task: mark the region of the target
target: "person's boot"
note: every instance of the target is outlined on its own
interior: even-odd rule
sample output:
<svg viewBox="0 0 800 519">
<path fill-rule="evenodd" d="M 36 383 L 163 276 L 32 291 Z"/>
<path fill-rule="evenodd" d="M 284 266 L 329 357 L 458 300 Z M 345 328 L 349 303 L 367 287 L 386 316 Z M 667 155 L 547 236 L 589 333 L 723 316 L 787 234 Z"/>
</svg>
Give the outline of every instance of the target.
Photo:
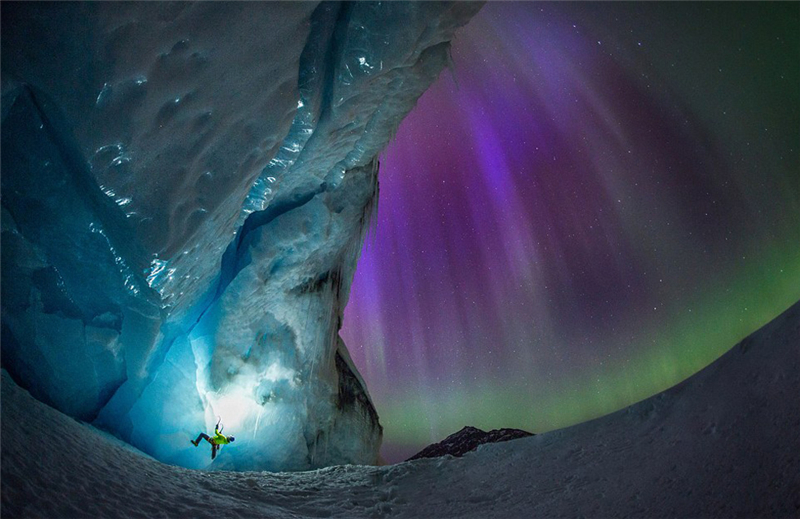
<svg viewBox="0 0 800 519">
<path fill-rule="evenodd" d="M 194 440 L 190 440 L 190 441 L 196 448 L 198 445 L 198 441 Z"/>
</svg>

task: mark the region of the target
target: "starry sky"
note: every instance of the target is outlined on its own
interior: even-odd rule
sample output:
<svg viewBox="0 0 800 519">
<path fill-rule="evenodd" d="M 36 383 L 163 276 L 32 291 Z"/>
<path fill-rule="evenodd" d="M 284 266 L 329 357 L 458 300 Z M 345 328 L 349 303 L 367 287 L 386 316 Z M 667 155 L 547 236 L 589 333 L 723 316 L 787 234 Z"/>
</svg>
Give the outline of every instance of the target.
<svg viewBox="0 0 800 519">
<path fill-rule="evenodd" d="M 452 48 L 453 64 L 422 97 L 382 156 L 377 226 L 365 242 L 341 333 L 366 381 L 384 426 L 384 458 L 395 462 L 469 424 L 483 428 L 516 427 L 539 433 L 600 416 L 663 390 L 696 372 L 800 298 L 800 6 L 796 3 L 490 3 L 457 35 Z"/>
</svg>

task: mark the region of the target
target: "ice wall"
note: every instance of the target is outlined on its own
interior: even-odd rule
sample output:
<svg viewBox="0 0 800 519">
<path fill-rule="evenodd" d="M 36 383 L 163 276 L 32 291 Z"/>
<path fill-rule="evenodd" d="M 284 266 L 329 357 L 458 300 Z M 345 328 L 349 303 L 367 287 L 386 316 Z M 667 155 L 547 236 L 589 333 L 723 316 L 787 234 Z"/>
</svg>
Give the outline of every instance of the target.
<svg viewBox="0 0 800 519">
<path fill-rule="evenodd" d="M 197 468 L 210 466 L 209 452 L 189 445 L 188 439 L 212 428 L 218 416 L 238 441 L 223 449 L 212 467 L 232 469 L 303 469 L 339 463 L 375 463 L 382 430 L 364 385 L 338 334 L 361 243 L 377 200 L 378 155 L 406 113 L 447 63 L 449 39 L 480 7 L 470 3 L 197 3 L 31 3 L 2 5 L 2 366 L 34 395 L 70 415 L 96 423 L 164 461 Z"/>
</svg>

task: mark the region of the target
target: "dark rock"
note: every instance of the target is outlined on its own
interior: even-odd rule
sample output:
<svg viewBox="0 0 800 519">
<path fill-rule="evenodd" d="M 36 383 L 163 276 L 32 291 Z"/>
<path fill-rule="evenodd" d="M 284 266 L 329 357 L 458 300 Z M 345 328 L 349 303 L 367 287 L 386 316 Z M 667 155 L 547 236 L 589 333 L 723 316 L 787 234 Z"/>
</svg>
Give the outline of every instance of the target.
<svg viewBox="0 0 800 519">
<path fill-rule="evenodd" d="M 459 431 L 449 436 L 442 441 L 428 446 L 418 453 L 411 457 L 407 461 L 423 458 L 430 458 L 448 455 L 460 457 L 469 452 L 476 449 L 479 445 L 506 441 L 534 435 L 523 430 L 506 428 L 493 430 L 488 432 L 474 427 L 467 426 Z"/>
</svg>

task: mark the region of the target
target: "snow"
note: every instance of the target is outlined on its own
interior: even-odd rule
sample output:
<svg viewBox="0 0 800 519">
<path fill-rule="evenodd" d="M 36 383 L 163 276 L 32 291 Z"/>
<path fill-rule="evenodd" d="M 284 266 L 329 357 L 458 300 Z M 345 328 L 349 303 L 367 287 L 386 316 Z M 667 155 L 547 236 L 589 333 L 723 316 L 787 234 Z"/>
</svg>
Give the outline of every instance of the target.
<svg viewBox="0 0 800 519">
<path fill-rule="evenodd" d="M 2 19 L 3 365 L 35 397 L 72 416 L 98 425 L 163 461 L 192 468 L 298 470 L 343 463 L 376 463 L 382 431 L 367 391 L 338 334 L 361 245 L 376 204 L 378 156 L 406 114 L 447 63 L 450 38 L 481 6 L 473 3 L 188 3 L 17 3 L 4 6 Z M 212 428 L 218 417 L 248 440 L 238 450 L 225 449 L 214 463 L 182 439 Z"/>
<path fill-rule="evenodd" d="M 496 444 L 486 444 L 460 458 L 423 459 L 382 467 L 347 465 L 294 473 L 242 472 L 205 472 L 163 464 L 118 441 L 41 403 L 16 386 L 4 370 L 2 377 L 2 508 L 4 517 L 287 517 L 504 517 L 796 517 L 800 510 L 800 302 L 699 373 L 663 393 L 605 417 L 557 431 Z M 242 447 L 236 443 L 222 447 L 222 453 Z"/>
</svg>

